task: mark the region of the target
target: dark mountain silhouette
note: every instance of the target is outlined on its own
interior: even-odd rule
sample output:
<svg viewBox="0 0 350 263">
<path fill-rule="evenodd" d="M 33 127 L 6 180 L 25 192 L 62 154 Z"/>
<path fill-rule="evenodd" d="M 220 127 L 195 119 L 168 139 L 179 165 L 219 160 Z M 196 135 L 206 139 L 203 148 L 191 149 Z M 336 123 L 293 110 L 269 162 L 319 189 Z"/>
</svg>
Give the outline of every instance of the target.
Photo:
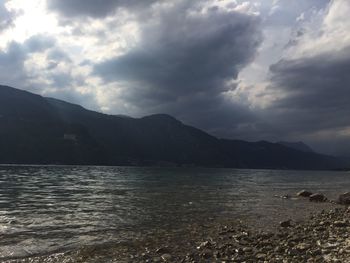
<svg viewBox="0 0 350 263">
<path fill-rule="evenodd" d="M 313 169 L 334 169 L 343 167 L 342 161 L 336 158 L 315 153 L 302 151 L 276 143 L 264 142 L 249 142 L 234 140 L 219 139 L 193 127 L 184 124 L 171 116 L 164 114 L 158 114 L 135 119 L 127 116 L 108 115 L 88 110 L 80 106 L 55 99 L 47 98 L 5 86 L 0 86 L 0 163 L 43 164 L 127 165 L 167 165 L 250 168 Z"/>
<path fill-rule="evenodd" d="M 295 149 L 300 151 L 309 152 L 314 152 L 312 148 L 306 144 L 302 142 L 289 142 L 281 141 L 277 143 L 283 145 L 284 145 L 284 146 Z"/>
</svg>

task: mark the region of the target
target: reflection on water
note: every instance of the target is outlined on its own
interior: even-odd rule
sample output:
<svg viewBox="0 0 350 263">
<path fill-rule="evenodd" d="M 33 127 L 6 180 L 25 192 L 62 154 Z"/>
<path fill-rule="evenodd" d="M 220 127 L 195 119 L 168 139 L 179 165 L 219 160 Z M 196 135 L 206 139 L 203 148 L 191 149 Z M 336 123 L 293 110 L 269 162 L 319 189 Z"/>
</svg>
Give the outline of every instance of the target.
<svg viewBox="0 0 350 263">
<path fill-rule="evenodd" d="M 275 199 L 273 195 L 293 194 L 301 189 L 308 189 L 325 193 L 330 197 L 334 197 L 340 192 L 350 189 L 350 174 L 345 172 L 318 172 L 251 170 L 213 169 L 102 167 L 83 167 L 1 166 L 0 171 L 0 258 L 23 256 L 76 248 L 82 245 L 96 244 L 108 242 L 126 240 L 144 231 L 151 231 L 157 229 L 166 229 L 170 231 L 179 225 L 217 217 L 234 218 L 245 216 L 258 218 L 268 215 L 282 215 L 294 210 L 305 209 L 309 204 L 305 202 Z"/>
</svg>

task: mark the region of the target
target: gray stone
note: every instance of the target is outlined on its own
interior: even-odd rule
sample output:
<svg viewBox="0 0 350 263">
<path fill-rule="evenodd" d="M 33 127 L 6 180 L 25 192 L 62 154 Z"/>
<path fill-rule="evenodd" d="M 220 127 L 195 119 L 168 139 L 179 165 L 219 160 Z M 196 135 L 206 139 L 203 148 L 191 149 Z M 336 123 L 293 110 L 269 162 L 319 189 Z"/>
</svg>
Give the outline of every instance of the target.
<svg viewBox="0 0 350 263">
<path fill-rule="evenodd" d="M 309 197 L 313 194 L 311 192 L 304 190 L 301 191 L 297 193 L 297 196 L 304 197 Z"/>
<path fill-rule="evenodd" d="M 204 241 L 206 242 L 202 242 L 197 248 L 198 250 L 206 248 L 211 248 L 212 246 L 212 245 L 210 241 Z"/>
<path fill-rule="evenodd" d="M 207 249 L 204 249 L 200 255 L 202 255 L 200 256 L 207 259 L 212 257 L 213 255 L 213 251 L 211 249 L 205 248 Z"/>
<path fill-rule="evenodd" d="M 283 227 L 291 227 L 292 225 L 291 224 L 291 220 L 286 220 L 288 221 L 284 221 L 280 222 L 280 226 Z"/>
<path fill-rule="evenodd" d="M 171 260 L 172 258 L 173 257 L 169 254 L 163 254 L 161 257 L 163 260 L 167 262 Z"/>
<path fill-rule="evenodd" d="M 252 248 L 248 247 L 244 247 L 243 250 L 244 253 L 248 253 L 252 252 Z"/>
<path fill-rule="evenodd" d="M 157 254 L 166 254 L 170 253 L 169 249 L 166 247 L 160 247 L 162 248 L 158 248 L 156 251 Z"/>
<path fill-rule="evenodd" d="M 347 193 L 344 193 L 340 195 L 339 196 L 337 201 L 339 204 L 346 205 L 350 205 L 350 192 L 345 192 Z"/>
<path fill-rule="evenodd" d="M 153 257 L 153 262 L 158 263 L 163 261 L 161 257 L 155 257 L 154 259 Z"/>
<path fill-rule="evenodd" d="M 263 253 L 258 253 L 255 257 L 256 259 L 261 260 L 262 260 L 266 259 L 267 255 Z"/>
<path fill-rule="evenodd" d="M 334 221 L 333 224 L 334 226 L 339 227 L 347 227 L 349 225 L 348 222 L 344 221 Z"/>
<path fill-rule="evenodd" d="M 322 194 L 316 193 L 309 196 L 309 201 L 316 202 L 323 202 L 327 201 L 327 198 Z"/>
<path fill-rule="evenodd" d="M 311 248 L 312 247 L 308 244 L 304 243 L 301 243 L 297 245 L 296 248 L 297 250 L 303 252 L 301 251 L 305 251 Z"/>
</svg>

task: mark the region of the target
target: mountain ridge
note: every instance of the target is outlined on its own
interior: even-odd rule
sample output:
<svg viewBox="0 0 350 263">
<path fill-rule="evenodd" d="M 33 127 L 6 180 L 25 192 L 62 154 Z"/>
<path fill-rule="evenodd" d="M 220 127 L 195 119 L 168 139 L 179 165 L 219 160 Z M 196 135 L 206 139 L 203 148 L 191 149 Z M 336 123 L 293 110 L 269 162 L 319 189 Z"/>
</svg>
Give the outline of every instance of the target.
<svg viewBox="0 0 350 263">
<path fill-rule="evenodd" d="M 299 141 L 297 142 L 293 142 L 279 141 L 277 143 L 285 146 L 291 148 L 302 151 L 307 152 L 314 152 L 312 148 L 303 142 Z"/>
<path fill-rule="evenodd" d="M 342 169 L 344 165 L 340 159 L 312 152 L 306 152 L 276 143 L 266 142 L 248 142 L 237 140 L 219 139 L 199 129 L 185 124 L 168 114 L 155 114 L 138 118 L 104 114 L 86 109 L 79 105 L 52 98 L 46 98 L 39 95 L 5 86 L 0 86 L 0 119 L 2 126 L 0 133 L 0 163 L 49 164 L 125 165 L 157 165 L 190 166 L 272 169 Z"/>
</svg>

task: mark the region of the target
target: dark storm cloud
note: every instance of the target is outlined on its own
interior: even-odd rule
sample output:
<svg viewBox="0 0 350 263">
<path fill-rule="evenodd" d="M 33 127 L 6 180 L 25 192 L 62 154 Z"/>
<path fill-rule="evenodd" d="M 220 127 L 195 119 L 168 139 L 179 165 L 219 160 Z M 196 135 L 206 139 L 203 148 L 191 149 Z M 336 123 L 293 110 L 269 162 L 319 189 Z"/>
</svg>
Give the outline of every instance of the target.
<svg viewBox="0 0 350 263">
<path fill-rule="evenodd" d="M 180 5 L 175 8 L 164 11 L 158 19 L 143 27 L 139 44 L 124 55 L 109 59 L 95 66 L 95 74 L 99 75 L 105 82 L 115 82 L 126 85 L 123 94 L 123 100 L 142 109 L 143 113 L 158 112 L 164 112 L 173 114 L 182 119 L 210 130 L 216 129 L 216 124 L 222 126 L 226 124 L 235 125 L 238 120 L 246 119 L 241 116 L 249 117 L 244 121 L 249 121 L 251 115 L 247 109 L 225 101 L 223 93 L 228 90 L 235 88 L 235 84 L 227 84 L 231 80 L 236 79 L 240 70 L 252 60 L 261 39 L 259 27 L 259 20 L 255 17 L 233 12 L 228 12 L 212 9 L 208 13 L 190 14 L 188 5 Z"/>
<path fill-rule="evenodd" d="M 304 113 L 296 116 L 294 121 L 301 124 L 299 128 L 303 130 L 342 127 L 346 125 L 350 125 L 350 105 L 349 101 L 350 95 L 350 47 L 338 53 L 329 53 L 316 56 L 309 58 L 287 61 L 281 61 L 270 68 L 273 74 L 272 82 L 275 89 L 282 90 L 285 95 L 285 98 L 278 100 L 274 103 L 274 108 L 279 109 L 288 113 Z"/>
<path fill-rule="evenodd" d="M 119 8 L 125 8 L 134 10 L 139 8 L 146 7 L 157 0 L 105 0 L 101 1 L 91 0 L 47 0 L 49 9 L 59 12 L 62 16 L 70 17 L 89 16 L 97 18 L 104 17 L 113 13 Z"/>
<path fill-rule="evenodd" d="M 270 90 L 283 94 L 282 98 L 276 99 L 272 106 L 265 113 L 271 122 L 282 131 L 285 136 L 289 134 L 295 134 L 301 137 L 308 136 L 309 140 L 313 141 L 321 140 L 317 143 L 321 150 L 330 151 L 329 146 L 335 144 L 337 140 L 349 141 L 349 138 L 341 137 L 341 131 L 350 126 L 350 105 L 349 101 L 350 95 L 350 47 L 338 52 L 335 51 L 310 57 L 307 57 L 294 60 L 283 60 L 272 66 L 271 67 L 272 77 Z M 321 145 L 322 143 L 328 147 L 327 149 Z"/>
</svg>

